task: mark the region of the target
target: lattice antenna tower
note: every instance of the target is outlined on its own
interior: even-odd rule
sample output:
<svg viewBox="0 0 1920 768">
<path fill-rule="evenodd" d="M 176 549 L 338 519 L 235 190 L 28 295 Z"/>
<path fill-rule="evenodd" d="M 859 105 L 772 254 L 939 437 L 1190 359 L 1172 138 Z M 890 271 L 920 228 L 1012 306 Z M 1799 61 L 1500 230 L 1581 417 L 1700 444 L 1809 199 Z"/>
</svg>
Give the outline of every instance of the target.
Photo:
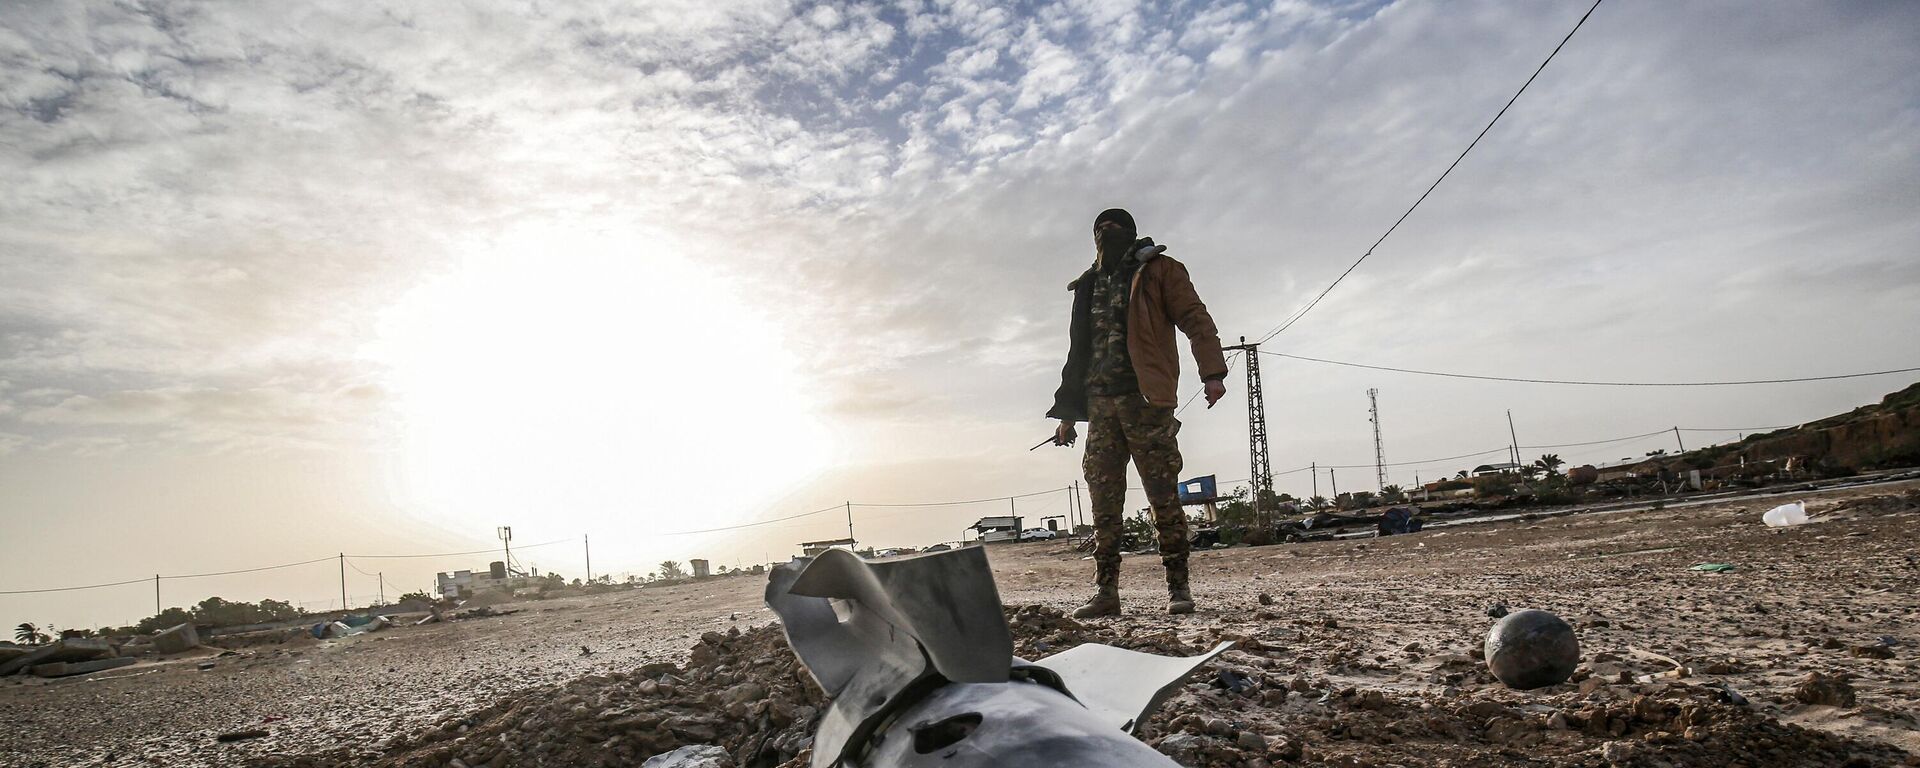
<svg viewBox="0 0 1920 768">
<path fill-rule="evenodd" d="M 1255 507 L 1263 527 L 1269 523 L 1266 499 L 1272 495 L 1273 485 L 1268 443 L 1268 438 L 1258 354 L 1258 342 L 1249 344 L 1242 335 L 1240 344 L 1225 349 L 1244 351 L 1247 380 L 1250 468 L 1250 482 Z"/>
<path fill-rule="evenodd" d="M 1376 454 L 1376 470 L 1378 489 L 1383 492 L 1387 482 L 1385 467 L 1383 445 L 1377 400 L 1378 389 L 1370 387 L 1367 391 L 1370 404 L 1370 420 L 1373 431 L 1373 438 Z"/>
</svg>

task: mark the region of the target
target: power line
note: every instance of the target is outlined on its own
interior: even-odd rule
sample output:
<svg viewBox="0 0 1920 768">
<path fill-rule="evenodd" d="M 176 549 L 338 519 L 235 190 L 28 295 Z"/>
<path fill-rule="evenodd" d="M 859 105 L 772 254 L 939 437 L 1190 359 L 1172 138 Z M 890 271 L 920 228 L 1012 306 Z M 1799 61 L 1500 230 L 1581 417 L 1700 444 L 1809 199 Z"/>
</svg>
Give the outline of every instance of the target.
<svg viewBox="0 0 1920 768">
<path fill-rule="evenodd" d="M 877 504 L 873 503 L 851 503 L 854 507 L 877 508 L 934 507 L 949 506 L 956 506 L 1001 501 L 1060 493 L 1062 488 L 1053 488 L 1045 490 L 1013 495 L 966 500 L 934 502 Z"/>
<path fill-rule="evenodd" d="M 329 556 L 300 562 L 269 566 L 207 573 L 160 576 L 161 579 L 176 579 L 195 578 L 230 575 L 250 573 L 296 567 L 334 560 L 336 556 Z"/>
<path fill-rule="evenodd" d="M 1357 259 L 1330 284 L 1307 304 L 1274 329 L 1260 339 L 1258 343 L 1264 343 L 1290 327 L 1313 308 L 1377 249 L 1450 174 L 1455 169 L 1533 82 L 1587 20 L 1603 0 L 1595 0 L 1594 3 L 1519 89 L 1449 166 L 1395 222 Z"/>
<path fill-rule="evenodd" d="M 1589 446 L 1623 442 L 1670 434 L 1670 430 L 1663 429 L 1640 435 L 1603 440 L 1551 445 L 1522 445 L 1517 447 L 1530 450 L 1539 449 L 1561 448 Z"/>
<path fill-rule="evenodd" d="M 0 591 L 0 595 L 9 594 L 32 594 L 87 590 L 153 582 L 157 578 L 163 580 L 197 578 L 260 572 L 309 565 L 335 559 L 331 556 L 301 562 L 217 572 L 170 575 L 160 575 L 156 577 L 146 577 L 117 582 L 70 587 Z"/>
<path fill-rule="evenodd" d="M 88 585 L 84 586 L 53 588 L 0 591 L 0 595 L 45 593 L 86 590 L 127 585 L 141 583 L 148 583 L 152 581 L 152 577 L 144 578 L 118 582 Z"/>
<path fill-rule="evenodd" d="M 843 511 L 846 505 L 842 504 L 804 513 L 761 521 L 757 521 L 722 527 L 698 530 L 653 534 L 657 536 L 674 536 L 721 532 L 754 527 L 792 520 L 835 511 Z"/>
<path fill-rule="evenodd" d="M 426 558 L 460 556 L 483 554 L 489 554 L 500 551 L 499 547 L 486 549 L 458 552 L 452 552 L 417 554 L 374 555 L 349 554 L 345 557 L 365 559 L 389 559 Z M 565 538 L 529 545 L 519 546 L 518 549 L 529 549 L 574 542 L 573 538 Z"/>
<path fill-rule="evenodd" d="M 1509 451 L 1507 447 L 1499 448 L 1454 456 L 1423 460 L 1389 463 L 1380 465 L 1389 467 L 1436 463 L 1483 456 L 1492 453 Z M 1318 465 L 1319 468 L 1337 469 L 1342 468 L 1373 468 L 1374 464 L 1343 465 Z"/>
<path fill-rule="evenodd" d="M 1867 377 L 1920 371 L 1920 367 L 1913 367 L 1865 372 L 1805 377 L 1745 380 L 1682 382 L 1635 382 L 1553 379 L 1465 374 L 1356 363 L 1263 350 L 1262 354 L 1297 360 L 1349 367 L 1419 375 L 1506 382 L 1585 386 L 1650 387 L 1691 387 L 1757 385 L 1813 382 Z"/>
</svg>

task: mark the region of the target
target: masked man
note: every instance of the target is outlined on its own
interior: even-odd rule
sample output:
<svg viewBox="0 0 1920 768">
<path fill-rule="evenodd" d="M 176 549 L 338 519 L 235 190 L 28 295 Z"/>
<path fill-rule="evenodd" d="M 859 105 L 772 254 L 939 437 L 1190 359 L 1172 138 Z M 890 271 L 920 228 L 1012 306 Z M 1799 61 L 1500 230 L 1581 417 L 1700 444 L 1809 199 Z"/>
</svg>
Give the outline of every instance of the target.
<svg viewBox="0 0 1920 768">
<path fill-rule="evenodd" d="M 1180 423 L 1175 417 L 1180 366 L 1174 333 L 1176 327 L 1188 337 L 1209 408 L 1224 394 L 1227 371 L 1215 325 L 1197 294 L 1186 269 L 1149 238 L 1139 238 L 1133 218 L 1126 210 L 1108 209 L 1093 222 L 1096 257 L 1092 267 L 1067 286 L 1073 293 L 1069 354 L 1049 417 L 1059 420 L 1054 443 L 1069 446 L 1076 438 L 1075 422 L 1090 422 L 1083 467 L 1089 488 L 1095 529 L 1096 595 L 1073 614 L 1077 619 L 1119 614 L 1118 584 L 1128 461 L 1131 457 L 1153 510 L 1169 594 L 1168 613 L 1190 613 L 1195 609 L 1188 583 L 1189 540 L 1187 522 L 1176 491 L 1182 461 L 1176 439 Z"/>
</svg>

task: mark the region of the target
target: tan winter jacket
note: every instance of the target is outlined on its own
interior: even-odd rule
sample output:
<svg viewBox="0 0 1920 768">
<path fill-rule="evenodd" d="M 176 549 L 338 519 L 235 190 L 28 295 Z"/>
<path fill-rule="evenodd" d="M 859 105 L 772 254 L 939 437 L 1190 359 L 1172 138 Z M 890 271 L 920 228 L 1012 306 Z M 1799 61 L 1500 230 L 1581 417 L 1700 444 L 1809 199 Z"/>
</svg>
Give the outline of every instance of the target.
<svg viewBox="0 0 1920 768">
<path fill-rule="evenodd" d="M 1143 238 L 1135 256 L 1143 262 L 1132 277 L 1128 310 L 1128 350 L 1141 392 L 1153 406 L 1178 407 L 1179 354 L 1174 333 L 1176 328 L 1186 335 L 1202 381 L 1226 376 L 1227 370 L 1216 327 L 1182 263 L 1163 254 L 1165 247 Z M 1087 418 L 1086 374 L 1091 354 L 1091 269 L 1067 285 L 1075 295 L 1071 319 L 1069 355 L 1049 418 L 1083 421 Z"/>
</svg>

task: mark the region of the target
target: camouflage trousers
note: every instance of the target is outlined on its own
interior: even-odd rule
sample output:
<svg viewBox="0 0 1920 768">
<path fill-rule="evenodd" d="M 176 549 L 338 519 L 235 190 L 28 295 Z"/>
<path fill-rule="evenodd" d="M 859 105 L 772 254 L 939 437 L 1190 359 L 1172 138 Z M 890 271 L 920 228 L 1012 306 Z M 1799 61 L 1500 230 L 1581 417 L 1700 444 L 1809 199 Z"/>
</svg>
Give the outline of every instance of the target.
<svg viewBox="0 0 1920 768">
<path fill-rule="evenodd" d="M 1180 595 L 1187 594 L 1190 541 L 1187 521 L 1177 495 L 1177 479 L 1183 463 L 1176 438 L 1180 425 L 1171 408 L 1151 405 L 1140 394 L 1090 397 L 1088 435 L 1082 464 L 1089 489 L 1095 533 L 1096 584 L 1101 594 L 1117 594 L 1127 492 L 1126 464 L 1131 457 L 1154 514 L 1160 551 L 1169 590 Z"/>
</svg>

